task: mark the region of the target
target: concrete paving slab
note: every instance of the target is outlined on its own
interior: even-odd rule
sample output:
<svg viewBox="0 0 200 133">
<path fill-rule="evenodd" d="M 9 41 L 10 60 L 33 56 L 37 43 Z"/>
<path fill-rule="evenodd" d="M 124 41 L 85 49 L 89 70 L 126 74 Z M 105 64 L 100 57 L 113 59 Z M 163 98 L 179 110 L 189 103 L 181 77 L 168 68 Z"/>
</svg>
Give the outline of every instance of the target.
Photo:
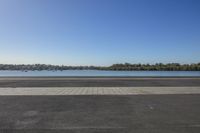
<svg viewBox="0 0 200 133">
<path fill-rule="evenodd" d="M 160 94 L 200 94 L 200 87 L 20 87 L 18 88 L 0 88 L 0 95 L 141 95 Z"/>
</svg>

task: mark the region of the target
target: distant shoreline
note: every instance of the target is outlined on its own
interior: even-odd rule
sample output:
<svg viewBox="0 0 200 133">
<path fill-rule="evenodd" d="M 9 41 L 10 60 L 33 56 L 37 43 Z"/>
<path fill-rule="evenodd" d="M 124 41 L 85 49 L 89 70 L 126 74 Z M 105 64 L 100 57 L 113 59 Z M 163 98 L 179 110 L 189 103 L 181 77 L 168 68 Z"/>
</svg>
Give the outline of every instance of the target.
<svg viewBox="0 0 200 133">
<path fill-rule="evenodd" d="M 50 71 L 54 71 L 73 70 L 95 70 L 114 71 L 200 71 L 200 63 L 186 64 L 172 63 L 162 64 L 164 63 L 148 64 L 134 64 L 126 63 L 122 63 L 120 64 L 114 64 L 110 66 L 73 66 L 57 65 L 39 64 L 16 64 L 0 64 L 0 70 L 11 70 L 28 71 L 32 71 L 36 70 L 40 71 L 45 70 Z"/>
</svg>

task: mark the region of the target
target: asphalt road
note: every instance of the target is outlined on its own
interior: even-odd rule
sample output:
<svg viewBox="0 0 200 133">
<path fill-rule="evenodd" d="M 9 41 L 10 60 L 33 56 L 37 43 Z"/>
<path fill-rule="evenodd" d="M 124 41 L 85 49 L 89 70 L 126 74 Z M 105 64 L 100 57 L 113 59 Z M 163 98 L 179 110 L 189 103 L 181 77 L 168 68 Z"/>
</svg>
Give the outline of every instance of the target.
<svg viewBox="0 0 200 133">
<path fill-rule="evenodd" d="M 165 87 L 163 86 L 170 87 L 176 87 L 183 86 L 181 87 L 188 86 L 200 86 L 200 78 L 111 78 L 83 78 L 58 78 L 54 77 L 50 78 L 44 78 L 38 77 L 34 78 L 28 77 L 30 78 L 25 77 L 27 78 L 0 78 L 0 87 L 152 87 L 157 87 L 155 86 L 161 87 Z"/>
<path fill-rule="evenodd" d="M 78 133 L 200 133 L 200 95 L 177 95 L 143 95 L 121 96 L 48 96 L 0 96 L 0 132 L 5 133 Z"/>
</svg>

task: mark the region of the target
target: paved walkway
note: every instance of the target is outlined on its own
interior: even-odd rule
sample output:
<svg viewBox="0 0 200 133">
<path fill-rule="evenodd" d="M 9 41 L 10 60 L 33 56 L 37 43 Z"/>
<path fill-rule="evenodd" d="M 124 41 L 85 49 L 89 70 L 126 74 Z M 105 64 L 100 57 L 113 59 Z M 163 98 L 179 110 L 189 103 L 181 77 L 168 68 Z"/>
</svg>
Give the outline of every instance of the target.
<svg viewBox="0 0 200 133">
<path fill-rule="evenodd" d="M 3 95 L 140 95 L 159 94 L 200 94 L 200 87 L 30 87 L 26 88 L 21 87 L 19 88 L 0 88 L 0 93 L 1 97 Z"/>
</svg>

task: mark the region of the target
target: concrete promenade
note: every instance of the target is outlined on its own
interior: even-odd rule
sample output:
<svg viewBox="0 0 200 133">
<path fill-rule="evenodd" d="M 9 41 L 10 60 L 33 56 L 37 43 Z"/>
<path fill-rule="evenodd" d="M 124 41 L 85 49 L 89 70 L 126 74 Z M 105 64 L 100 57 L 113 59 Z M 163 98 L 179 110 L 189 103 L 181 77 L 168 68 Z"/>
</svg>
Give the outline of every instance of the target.
<svg viewBox="0 0 200 133">
<path fill-rule="evenodd" d="M 0 133 L 200 133 L 200 78 L 85 78 L 16 78 L 0 78 Z"/>
<path fill-rule="evenodd" d="M 20 87 L 16 88 L 0 88 L 0 96 L 11 95 L 149 95 L 172 94 L 200 94 L 200 87 Z"/>
</svg>

